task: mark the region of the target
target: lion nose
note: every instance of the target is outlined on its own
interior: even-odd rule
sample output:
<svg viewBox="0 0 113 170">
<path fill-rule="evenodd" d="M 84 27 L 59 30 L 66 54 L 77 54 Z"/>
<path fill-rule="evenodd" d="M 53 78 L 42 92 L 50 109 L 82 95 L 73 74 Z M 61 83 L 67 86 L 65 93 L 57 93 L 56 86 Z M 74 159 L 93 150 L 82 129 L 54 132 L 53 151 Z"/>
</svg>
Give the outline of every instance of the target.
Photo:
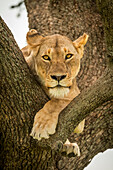
<svg viewBox="0 0 113 170">
<path fill-rule="evenodd" d="M 55 80 L 59 81 L 63 80 L 66 76 L 66 75 L 57 76 L 55 75 L 51 75 L 51 78 Z"/>
</svg>

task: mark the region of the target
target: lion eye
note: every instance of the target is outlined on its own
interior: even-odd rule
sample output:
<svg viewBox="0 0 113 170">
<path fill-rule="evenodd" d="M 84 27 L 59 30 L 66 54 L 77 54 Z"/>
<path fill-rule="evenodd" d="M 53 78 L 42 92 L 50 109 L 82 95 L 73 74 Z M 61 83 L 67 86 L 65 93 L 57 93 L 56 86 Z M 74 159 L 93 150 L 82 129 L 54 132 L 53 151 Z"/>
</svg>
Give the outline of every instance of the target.
<svg viewBox="0 0 113 170">
<path fill-rule="evenodd" d="M 49 60 L 50 62 L 50 57 L 47 55 L 45 55 L 41 57 L 45 60 Z"/>
<path fill-rule="evenodd" d="M 66 60 L 72 58 L 73 54 L 67 54 L 65 57 Z"/>
</svg>

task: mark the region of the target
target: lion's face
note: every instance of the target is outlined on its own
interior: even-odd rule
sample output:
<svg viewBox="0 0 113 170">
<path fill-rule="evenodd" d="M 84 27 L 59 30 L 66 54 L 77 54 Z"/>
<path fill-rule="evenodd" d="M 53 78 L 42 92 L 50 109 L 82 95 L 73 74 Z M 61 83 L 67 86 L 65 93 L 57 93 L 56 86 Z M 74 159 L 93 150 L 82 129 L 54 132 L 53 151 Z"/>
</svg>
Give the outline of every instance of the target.
<svg viewBox="0 0 113 170">
<path fill-rule="evenodd" d="M 72 42 L 67 38 L 63 36 L 59 35 L 54 35 L 46 38 L 40 46 L 39 52 L 38 53 L 35 59 L 35 68 L 37 73 L 40 78 L 40 79 L 44 86 L 45 86 L 48 88 L 50 96 L 55 97 L 62 97 L 65 95 L 67 95 L 72 85 L 74 79 L 78 73 L 80 66 L 80 58 Z"/>
<path fill-rule="evenodd" d="M 80 67 L 80 63 L 81 53 L 79 53 L 73 42 L 69 39 L 67 37 L 63 36 L 56 34 L 58 35 L 54 35 L 50 36 L 40 39 L 40 43 L 39 41 L 37 46 L 35 43 L 35 46 L 30 47 L 31 52 L 29 52 L 30 54 L 30 58 L 32 57 L 32 61 L 30 60 L 30 64 L 28 63 L 30 65 L 34 65 L 34 68 L 36 72 L 39 77 L 41 84 L 43 84 L 43 86 L 45 86 L 48 91 L 50 96 L 53 97 L 57 98 L 61 98 L 67 95 L 68 95 L 69 92 L 73 84 L 73 82 L 79 71 Z M 32 63 L 31 62 L 34 62 L 34 64 Z M 36 39 L 35 42 L 36 44 Z"/>
</svg>

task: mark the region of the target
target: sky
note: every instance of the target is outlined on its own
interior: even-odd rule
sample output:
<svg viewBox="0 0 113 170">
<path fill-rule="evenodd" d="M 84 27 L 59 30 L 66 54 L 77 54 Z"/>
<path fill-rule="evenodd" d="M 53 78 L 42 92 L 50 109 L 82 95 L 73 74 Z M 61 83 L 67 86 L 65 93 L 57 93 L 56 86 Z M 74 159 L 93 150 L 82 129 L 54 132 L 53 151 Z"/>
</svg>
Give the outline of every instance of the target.
<svg viewBox="0 0 113 170">
<path fill-rule="evenodd" d="M 18 4 L 21 0 L 0 0 L 0 14 L 12 32 L 20 48 L 24 47 L 26 44 L 26 34 L 28 30 L 28 22 L 26 8 L 25 10 L 24 4 L 22 5 L 21 10 L 22 10 L 21 12 L 21 16 L 17 18 L 17 13 L 18 15 L 19 10 L 18 8 L 12 9 L 11 10 L 10 6 Z"/>
<path fill-rule="evenodd" d="M 11 4 L 12 5 L 16 5 L 21 0 L 0 0 L 0 14 L 9 28 L 13 34 L 16 41 L 20 48 L 20 49 L 26 46 L 26 34 L 28 30 L 28 22 L 26 8 L 25 10 L 24 4 L 22 5 L 21 10 L 21 16 L 17 18 L 17 13 L 18 15 L 19 10 L 18 8 L 12 9 L 10 9 Z M 97 154 L 92 160 L 88 160 L 92 162 L 83 170 L 113 170 L 113 149 L 108 149 L 108 150 L 102 153 Z"/>
</svg>

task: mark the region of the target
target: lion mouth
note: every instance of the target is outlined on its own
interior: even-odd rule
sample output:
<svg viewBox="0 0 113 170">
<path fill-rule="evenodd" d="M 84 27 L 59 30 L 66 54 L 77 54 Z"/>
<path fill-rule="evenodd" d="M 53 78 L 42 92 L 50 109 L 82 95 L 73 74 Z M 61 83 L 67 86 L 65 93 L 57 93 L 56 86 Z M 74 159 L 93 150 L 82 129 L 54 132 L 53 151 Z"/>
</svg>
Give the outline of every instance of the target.
<svg viewBox="0 0 113 170">
<path fill-rule="evenodd" d="M 50 87 L 47 88 L 69 88 L 70 90 L 71 86 L 63 86 L 58 84 L 58 85 Z"/>
<path fill-rule="evenodd" d="M 49 92 L 49 94 L 51 97 L 58 98 L 63 98 L 68 95 L 68 94 L 70 90 L 70 86 L 66 86 L 56 85 L 58 86 L 50 87 L 48 88 Z"/>
</svg>

